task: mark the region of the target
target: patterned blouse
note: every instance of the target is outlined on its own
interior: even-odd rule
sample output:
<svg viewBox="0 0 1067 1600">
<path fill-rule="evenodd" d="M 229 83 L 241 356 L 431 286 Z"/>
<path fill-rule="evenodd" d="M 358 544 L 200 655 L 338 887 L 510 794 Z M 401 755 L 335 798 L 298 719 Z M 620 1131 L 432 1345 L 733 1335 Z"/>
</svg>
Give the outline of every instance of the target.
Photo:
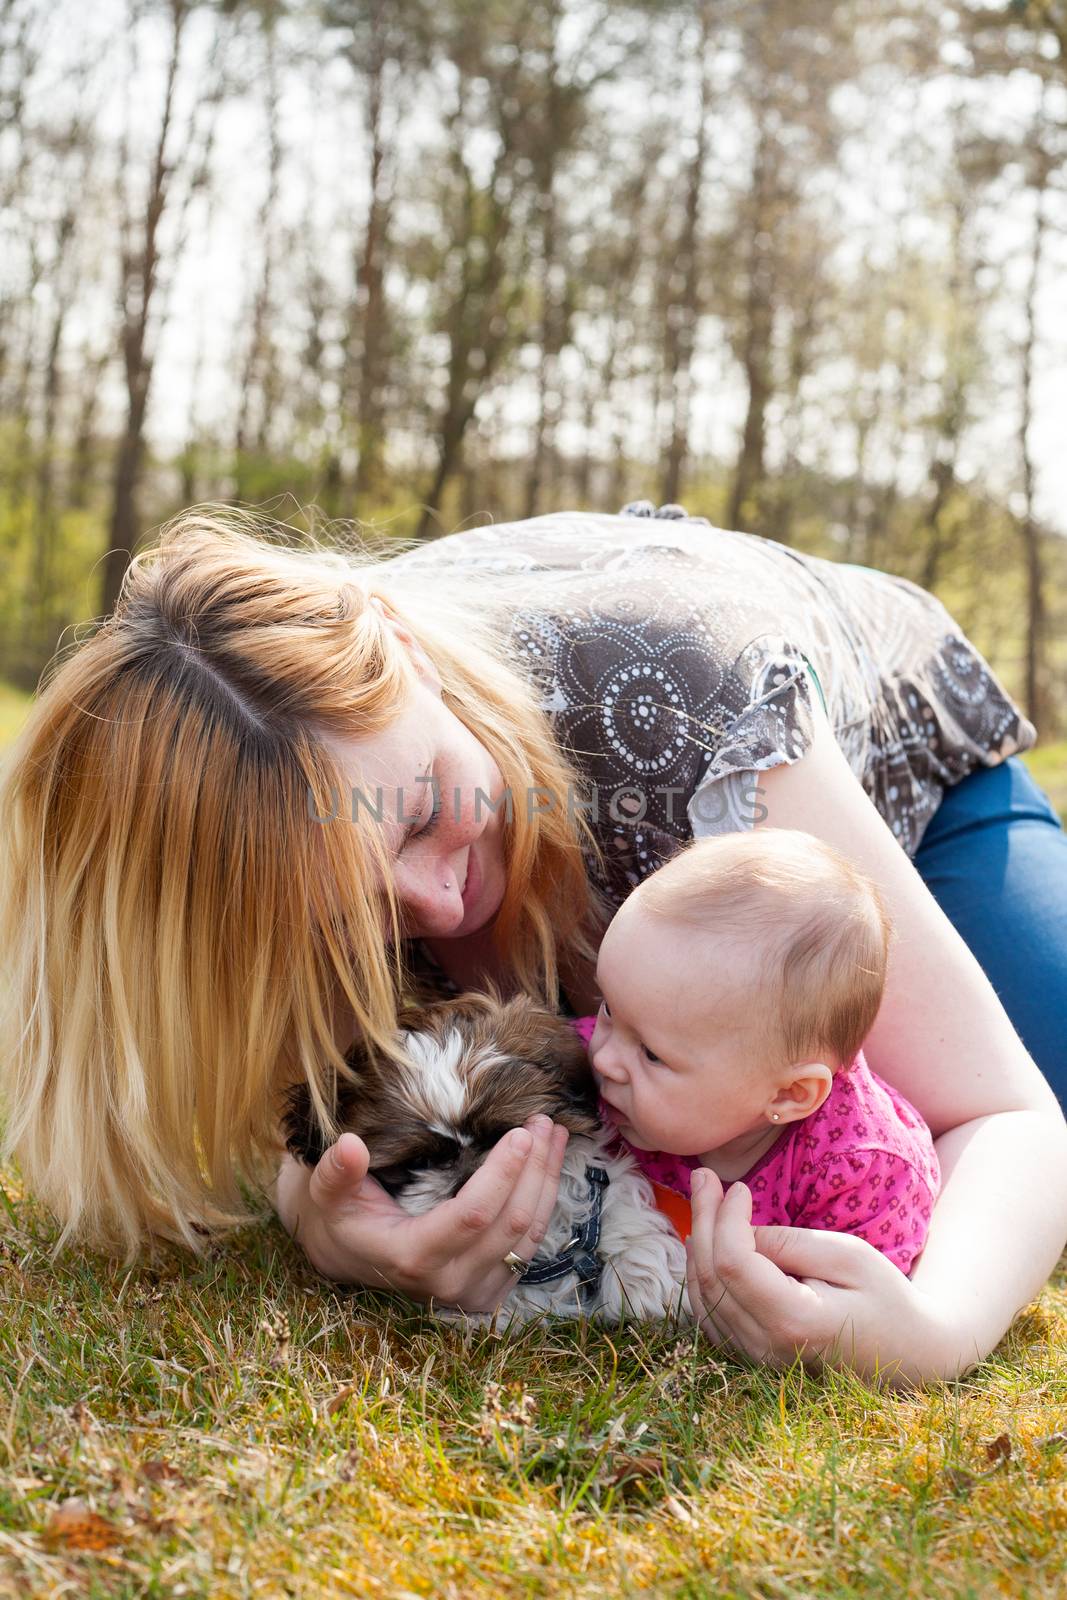
<svg viewBox="0 0 1067 1600">
<path fill-rule="evenodd" d="M 670 508 L 656 515 L 645 504 L 619 516 L 566 512 L 459 532 L 394 558 L 397 568 L 493 574 L 509 596 L 507 650 L 512 663 L 535 685 L 556 733 L 597 803 L 587 814 L 606 860 L 603 871 L 590 859 L 590 879 L 613 906 L 692 837 L 733 831 L 759 820 L 757 774 L 803 757 L 813 737 L 813 696 L 821 700 L 849 766 L 904 849 L 913 856 L 945 790 L 982 765 L 992 767 L 1035 743 L 1036 731 L 937 599 L 901 577 L 809 556 L 755 535 L 726 531 Z"/>
</svg>

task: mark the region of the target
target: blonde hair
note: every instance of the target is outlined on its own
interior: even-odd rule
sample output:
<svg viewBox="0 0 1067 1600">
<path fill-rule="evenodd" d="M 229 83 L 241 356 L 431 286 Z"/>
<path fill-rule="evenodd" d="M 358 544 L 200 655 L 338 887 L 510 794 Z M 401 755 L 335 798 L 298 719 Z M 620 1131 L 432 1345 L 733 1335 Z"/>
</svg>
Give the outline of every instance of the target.
<svg viewBox="0 0 1067 1600">
<path fill-rule="evenodd" d="M 393 570 L 364 549 L 336 550 L 248 514 L 205 506 L 180 515 L 129 567 L 115 613 L 52 669 L 0 779 L 0 806 L 8 835 L 0 891 L 0 982 L 8 1008 L 0 1079 L 7 1122 L 4 1156 L 15 1155 L 27 1185 L 61 1221 L 57 1252 L 71 1239 L 124 1252 L 128 1264 L 152 1234 L 201 1250 L 203 1236 L 253 1220 L 237 1180 L 270 1181 L 281 1149 L 277 1126 L 281 1093 L 302 1078 L 328 1131 L 334 1074 L 347 1075 L 332 1032 L 333 1005 L 345 997 L 365 1044 L 395 1058 L 395 1011 L 405 975 L 398 907 L 379 829 L 318 825 L 310 815 L 344 778 L 319 734 L 377 734 L 399 713 L 415 681 L 410 657 L 369 597 L 376 596 L 407 626 L 436 668 L 446 704 L 486 748 L 515 796 L 534 785 L 559 794 L 578 782 L 531 690 L 502 656 L 503 611 L 476 626 L 469 585 L 453 599 L 440 571 Z M 592 954 L 586 929 L 590 905 L 581 845 L 593 839 L 569 811 L 515 806 L 503 829 L 508 883 L 493 935 L 523 990 L 557 1002 L 559 957 Z M 390 947 L 373 882 L 385 882 Z"/>
<path fill-rule="evenodd" d="M 820 839 L 798 830 L 766 828 L 699 841 L 680 852 L 636 890 L 643 908 L 664 919 L 743 944 L 755 957 L 755 975 L 766 1020 L 762 1032 L 768 1060 L 781 1067 L 828 1056 L 836 1071 L 851 1064 L 874 1023 L 884 991 L 892 927 L 878 887 L 842 855 Z"/>
</svg>

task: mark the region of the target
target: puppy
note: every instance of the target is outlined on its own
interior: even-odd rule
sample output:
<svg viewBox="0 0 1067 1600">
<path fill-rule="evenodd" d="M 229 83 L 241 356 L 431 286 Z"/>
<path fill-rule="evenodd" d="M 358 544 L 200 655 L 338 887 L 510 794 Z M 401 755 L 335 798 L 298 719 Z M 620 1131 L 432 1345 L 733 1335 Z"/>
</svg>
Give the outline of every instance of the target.
<svg viewBox="0 0 1067 1600">
<path fill-rule="evenodd" d="M 353 1049 L 345 1059 L 354 1077 L 336 1084 L 336 1116 L 341 1129 L 356 1132 L 369 1148 L 371 1174 L 409 1214 L 421 1214 L 457 1192 L 507 1131 L 540 1112 L 565 1125 L 570 1133 L 555 1206 L 542 1247 L 495 1317 L 499 1326 L 540 1316 L 586 1316 L 606 1323 L 687 1314 L 684 1246 L 667 1218 L 656 1210 L 651 1188 L 630 1154 L 619 1151 L 614 1133 L 597 1120 L 595 1086 L 582 1043 L 569 1023 L 523 996 L 504 1001 L 494 994 L 467 993 L 456 999 L 402 1012 L 397 1020 L 407 1063 L 403 1068 Z M 288 1150 L 309 1165 L 317 1164 L 326 1147 L 306 1083 L 289 1090 L 281 1120 Z"/>
</svg>

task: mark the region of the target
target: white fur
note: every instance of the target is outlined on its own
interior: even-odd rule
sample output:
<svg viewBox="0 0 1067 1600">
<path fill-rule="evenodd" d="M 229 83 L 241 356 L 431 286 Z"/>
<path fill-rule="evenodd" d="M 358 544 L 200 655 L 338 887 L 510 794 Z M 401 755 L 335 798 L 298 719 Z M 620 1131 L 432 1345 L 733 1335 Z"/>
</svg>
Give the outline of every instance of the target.
<svg viewBox="0 0 1067 1600">
<path fill-rule="evenodd" d="M 466 1093 L 459 1069 L 466 1047 L 460 1031 L 454 1028 L 449 1031 L 441 1047 L 429 1034 L 413 1032 L 406 1034 L 406 1049 L 417 1070 L 417 1080 L 420 1097 L 426 1104 L 432 1122 L 445 1125 L 450 1135 L 463 1115 Z"/>
<path fill-rule="evenodd" d="M 656 1209 L 652 1189 L 630 1153 L 609 1153 L 610 1134 L 603 1130 L 593 1137 L 575 1136 L 569 1141 L 561 1174 L 556 1205 L 538 1256 L 551 1259 L 564 1249 L 590 1212 L 590 1197 L 586 1171 L 589 1166 L 604 1168 L 610 1178 L 604 1192 L 598 1253 L 604 1264 L 597 1300 L 588 1309 L 583 1303 L 573 1274 L 544 1285 L 517 1283 L 496 1315 L 472 1316 L 450 1308 L 434 1307 L 445 1320 L 467 1320 L 480 1325 L 511 1326 L 544 1316 L 585 1317 L 611 1324 L 629 1320 L 689 1319 L 690 1312 L 685 1284 L 686 1250 L 669 1219 Z M 421 1214 L 446 1196 L 449 1179 L 445 1172 L 418 1179 L 402 1196 L 400 1204 L 412 1214 Z"/>
</svg>

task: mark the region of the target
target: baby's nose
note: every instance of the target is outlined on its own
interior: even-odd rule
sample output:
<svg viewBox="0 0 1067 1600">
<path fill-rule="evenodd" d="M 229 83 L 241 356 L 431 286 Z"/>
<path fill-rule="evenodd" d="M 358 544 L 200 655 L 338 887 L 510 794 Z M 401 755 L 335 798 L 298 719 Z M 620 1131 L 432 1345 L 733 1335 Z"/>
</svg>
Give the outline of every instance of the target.
<svg viewBox="0 0 1067 1600">
<path fill-rule="evenodd" d="M 626 1074 L 621 1059 L 612 1048 L 611 1044 L 605 1044 L 592 1055 L 591 1059 L 595 1074 L 599 1077 L 615 1082 L 624 1081 Z"/>
</svg>

